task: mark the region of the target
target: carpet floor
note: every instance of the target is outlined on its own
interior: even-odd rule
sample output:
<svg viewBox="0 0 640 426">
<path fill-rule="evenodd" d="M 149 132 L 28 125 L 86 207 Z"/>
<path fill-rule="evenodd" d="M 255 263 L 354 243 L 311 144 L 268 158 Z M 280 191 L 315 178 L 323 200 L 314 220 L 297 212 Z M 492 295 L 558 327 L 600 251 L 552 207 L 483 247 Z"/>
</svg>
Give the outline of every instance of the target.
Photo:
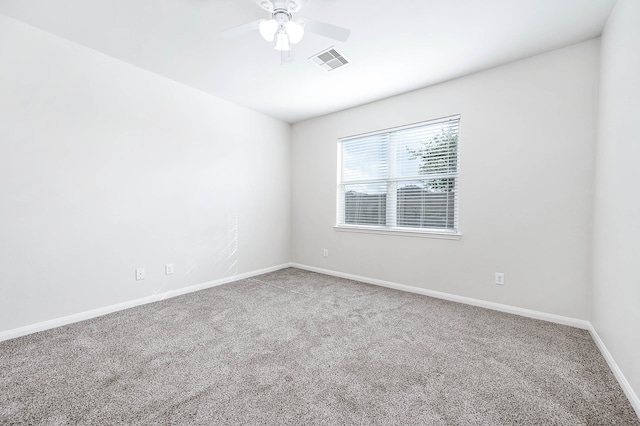
<svg viewBox="0 0 640 426">
<path fill-rule="evenodd" d="M 0 343 L 0 424 L 208 424 L 351 424 L 500 425 L 505 424 L 640 425 L 640 421 L 587 331 L 579 329 L 295 269 L 283 270 L 142 306 Z"/>
</svg>

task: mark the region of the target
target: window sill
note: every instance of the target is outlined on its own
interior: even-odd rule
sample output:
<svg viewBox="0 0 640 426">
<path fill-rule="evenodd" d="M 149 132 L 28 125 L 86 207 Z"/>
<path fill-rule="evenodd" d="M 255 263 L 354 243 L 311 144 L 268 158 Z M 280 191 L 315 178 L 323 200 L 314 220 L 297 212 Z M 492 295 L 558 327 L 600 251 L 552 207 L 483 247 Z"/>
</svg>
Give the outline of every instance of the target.
<svg viewBox="0 0 640 426">
<path fill-rule="evenodd" d="M 409 237 L 430 238 L 452 240 L 461 240 L 461 233 L 456 233 L 421 230 L 391 229 L 386 229 L 374 227 L 352 226 L 338 225 L 340 226 L 334 226 L 335 231 L 345 232 L 366 233 L 371 234 L 392 235 L 405 236 Z"/>
</svg>

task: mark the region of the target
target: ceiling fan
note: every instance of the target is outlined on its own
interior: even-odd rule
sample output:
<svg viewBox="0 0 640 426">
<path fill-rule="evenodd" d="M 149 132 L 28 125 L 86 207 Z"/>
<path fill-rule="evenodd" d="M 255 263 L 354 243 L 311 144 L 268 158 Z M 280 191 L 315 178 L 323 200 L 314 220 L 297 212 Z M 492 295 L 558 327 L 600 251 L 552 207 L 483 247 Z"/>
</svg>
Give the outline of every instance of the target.
<svg viewBox="0 0 640 426">
<path fill-rule="evenodd" d="M 259 6 L 271 14 L 271 19 L 262 19 L 234 27 L 220 32 L 220 36 L 227 39 L 258 30 L 264 39 L 269 42 L 277 41 L 273 48 L 282 52 L 290 51 L 290 45 L 298 43 L 304 35 L 305 31 L 316 33 L 335 40 L 344 42 L 349 38 L 350 30 L 337 26 L 304 18 L 294 20 L 294 14 L 298 12 L 307 0 L 254 0 Z"/>
</svg>

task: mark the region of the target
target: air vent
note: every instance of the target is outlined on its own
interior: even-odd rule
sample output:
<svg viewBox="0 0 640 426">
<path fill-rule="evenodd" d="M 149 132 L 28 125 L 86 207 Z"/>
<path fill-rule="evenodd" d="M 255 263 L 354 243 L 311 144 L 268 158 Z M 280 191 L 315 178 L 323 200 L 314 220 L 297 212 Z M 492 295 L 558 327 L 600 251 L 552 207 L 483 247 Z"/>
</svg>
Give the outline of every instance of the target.
<svg viewBox="0 0 640 426">
<path fill-rule="evenodd" d="M 309 58 L 311 60 L 327 71 L 331 71 L 346 65 L 350 63 L 348 59 L 344 57 L 345 56 L 338 52 L 334 48 L 330 48 Z"/>
</svg>

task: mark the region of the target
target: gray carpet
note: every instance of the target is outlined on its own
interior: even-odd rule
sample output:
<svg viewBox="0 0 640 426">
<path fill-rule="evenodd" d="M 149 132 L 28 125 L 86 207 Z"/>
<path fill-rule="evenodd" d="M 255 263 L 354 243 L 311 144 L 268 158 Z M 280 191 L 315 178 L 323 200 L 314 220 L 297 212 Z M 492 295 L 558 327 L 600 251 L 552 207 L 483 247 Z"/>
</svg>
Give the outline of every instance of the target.
<svg viewBox="0 0 640 426">
<path fill-rule="evenodd" d="M 483 424 L 488 425 L 511 424 L 640 425 L 636 415 L 587 331 L 294 269 L 284 270 L 0 343 L 0 424 L 339 424 Z"/>
</svg>

